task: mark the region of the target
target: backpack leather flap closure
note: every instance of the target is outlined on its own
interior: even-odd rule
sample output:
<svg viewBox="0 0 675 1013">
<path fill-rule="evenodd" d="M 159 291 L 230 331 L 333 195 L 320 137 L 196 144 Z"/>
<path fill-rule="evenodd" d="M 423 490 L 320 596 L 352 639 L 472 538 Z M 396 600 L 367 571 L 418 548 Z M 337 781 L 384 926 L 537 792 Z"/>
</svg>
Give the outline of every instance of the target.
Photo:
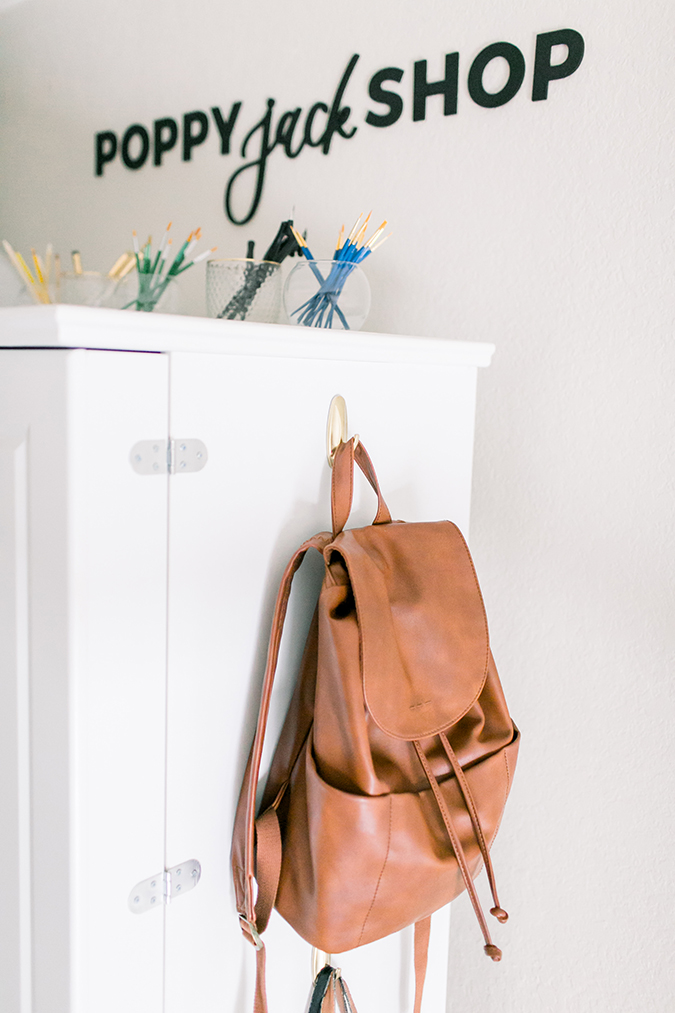
<svg viewBox="0 0 675 1013">
<path fill-rule="evenodd" d="M 355 600 L 361 640 L 361 669 L 365 701 L 372 718 L 383 731 L 394 737 L 410 740 L 425 738 L 453 725 L 468 711 L 484 688 L 489 660 L 488 630 L 483 601 L 468 548 L 458 528 L 450 522 L 416 523 L 395 522 L 342 532 L 327 551 L 336 550 L 345 558 Z"/>
</svg>

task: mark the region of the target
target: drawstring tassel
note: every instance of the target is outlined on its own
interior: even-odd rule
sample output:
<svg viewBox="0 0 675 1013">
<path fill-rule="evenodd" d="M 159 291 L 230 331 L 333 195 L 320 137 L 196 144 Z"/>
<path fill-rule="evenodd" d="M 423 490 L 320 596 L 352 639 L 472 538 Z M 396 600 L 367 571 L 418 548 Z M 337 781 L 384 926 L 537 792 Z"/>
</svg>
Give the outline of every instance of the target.
<svg viewBox="0 0 675 1013">
<path fill-rule="evenodd" d="M 459 868 L 485 940 L 484 952 L 495 962 L 502 960 L 502 951 L 492 943 L 487 924 L 470 873 L 467 861 L 440 787 L 418 740 L 414 740 L 413 744 L 437 803 L 451 843 Z M 455 774 L 458 786 L 470 816 L 477 842 L 485 864 L 495 905 L 490 911 L 500 922 L 505 922 L 509 915 L 499 906 L 494 875 L 487 846 L 472 795 L 462 769 L 444 733 L 441 732 L 439 736 Z"/>
<path fill-rule="evenodd" d="M 474 800 L 463 770 L 444 732 L 441 732 L 439 736 L 456 778 L 459 789 L 462 795 L 473 826 L 475 837 L 482 855 L 493 899 L 494 905 L 489 912 L 502 924 L 508 921 L 508 914 L 500 905 L 497 893 L 496 882 L 488 847 L 482 829 Z"/>
<path fill-rule="evenodd" d="M 463 879 L 468 894 L 473 907 L 485 941 L 484 951 L 494 960 L 501 960 L 501 952 L 492 942 L 486 920 L 476 892 L 464 851 L 454 825 L 438 782 L 432 771 L 427 758 L 419 740 L 413 740 L 413 744 L 435 798 Z"/>
</svg>

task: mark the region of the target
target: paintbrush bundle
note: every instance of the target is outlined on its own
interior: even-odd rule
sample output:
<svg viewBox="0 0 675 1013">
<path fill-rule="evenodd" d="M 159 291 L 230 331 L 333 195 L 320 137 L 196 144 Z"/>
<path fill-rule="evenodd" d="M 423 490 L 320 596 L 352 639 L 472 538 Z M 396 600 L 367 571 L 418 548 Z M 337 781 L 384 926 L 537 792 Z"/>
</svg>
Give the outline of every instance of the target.
<svg viewBox="0 0 675 1013">
<path fill-rule="evenodd" d="M 249 263 L 246 264 L 242 283 L 223 308 L 217 314 L 218 318 L 225 319 L 248 320 L 252 305 L 261 288 L 286 257 L 295 255 L 300 249 L 294 232 L 292 219 L 281 223 L 278 231 L 261 262 L 253 262 L 253 243 L 248 244 Z"/>
<path fill-rule="evenodd" d="M 138 274 L 138 295 L 125 305 L 124 310 L 133 306 L 140 311 L 151 312 L 156 306 L 171 282 L 194 265 L 207 258 L 217 247 L 212 248 L 195 257 L 191 256 L 201 237 L 201 228 L 191 232 L 172 258 L 170 231 L 172 223 L 169 222 L 157 251 L 153 253 L 151 236 L 144 246 L 140 248 L 136 231 L 133 232 L 134 256 Z"/>
<path fill-rule="evenodd" d="M 20 253 L 12 248 L 8 241 L 3 240 L 3 246 L 8 258 L 28 292 L 36 303 L 48 304 L 53 301 L 58 301 L 57 297 L 60 274 L 59 257 L 53 255 L 53 248 L 51 243 L 47 246 L 44 259 L 32 247 L 31 254 L 33 266 L 32 271 Z M 56 282 L 52 284 L 52 274 Z"/>
<path fill-rule="evenodd" d="M 122 254 L 115 262 L 107 274 L 83 269 L 82 258 L 79 250 L 72 250 L 72 271 L 61 271 L 61 261 L 59 255 L 54 253 L 52 243 L 48 244 L 43 259 L 33 247 L 31 251 L 32 271 L 25 259 L 4 239 L 3 245 L 8 258 L 28 292 L 35 302 L 45 304 L 61 302 L 97 306 L 114 304 L 114 295 L 123 279 L 136 267 L 134 255 L 129 252 Z"/>
<path fill-rule="evenodd" d="M 201 230 L 197 229 L 189 235 L 176 254 L 172 255 L 169 223 L 158 249 L 153 253 L 151 237 L 141 250 L 135 230 L 133 234 L 133 250 L 121 254 L 106 274 L 83 269 L 82 258 L 78 250 L 72 251 L 72 271 L 62 272 L 58 254 L 54 255 L 52 245 L 48 244 L 44 258 L 32 248 L 32 270 L 22 256 L 4 239 L 3 244 L 7 256 L 35 303 L 65 302 L 85 305 L 119 307 L 129 295 L 124 280 L 136 269 L 138 274 L 138 294 L 121 308 L 133 308 L 146 312 L 154 309 L 171 282 L 185 271 L 215 252 L 215 247 L 197 256 L 192 255 L 201 237 Z"/>
<path fill-rule="evenodd" d="M 304 238 L 294 231 L 295 238 L 309 264 L 318 284 L 318 290 L 308 299 L 300 305 L 291 309 L 289 315 L 297 318 L 297 322 L 305 326 L 324 327 L 333 327 L 335 315 L 344 329 L 351 329 L 348 321 L 339 304 L 345 284 L 360 264 L 390 236 L 379 239 L 387 224 L 386 219 L 368 240 L 365 239 L 372 212 L 364 219 L 361 214 L 345 239 L 344 224 L 340 231 L 334 256 L 325 276 L 308 247 Z"/>
</svg>

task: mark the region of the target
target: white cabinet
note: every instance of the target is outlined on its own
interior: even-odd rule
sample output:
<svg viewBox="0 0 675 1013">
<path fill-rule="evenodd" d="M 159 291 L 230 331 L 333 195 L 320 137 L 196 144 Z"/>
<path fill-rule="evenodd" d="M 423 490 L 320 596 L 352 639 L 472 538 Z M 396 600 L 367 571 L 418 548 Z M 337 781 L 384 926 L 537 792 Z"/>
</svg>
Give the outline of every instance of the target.
<svg viewBox="0 0 675 1013">
<path fill-rule="evenodd" d="M 0 1009 L 8 1013 L 236 1013 L 252 1008 L 253 952 L 240 935 L 230 883 L 229 856 L 233 812 L 255 720 L 273 600 L 285 562 L 302 539 L 329 526 L 329 471 L 325 456 L 325 424 L 330 397 L 340 392 L 348 403 L 351 432 L 358 431 L 374 461 L 393 516 L 411 520 L 450 518 L 468 527 L 476 369 L 489 363 L 492 346 L 371 334 L 337 335 L 303 329 L 63 307 L 0 310 L 0 815 Z M 412 977 L 409 931 L 340 958 L 357 1003 L 363 1009 L 409 1010 Z M 268 931 L 270 1013 L 297 1013 L 304 1008 L 310 984 L 309 948 L 275 915 Z M 305 564 L 296 579 L 270 726 L 272 740 L 280 727 L 321 572 L 318 558 Z M 128 902 L 133 886 L 193 858 L 201 863 L 198 887 L 142 914 L 132 914 Z M 448 915 L 436 915 L 425 1007 L 435 1013 L 445 1004 Z M 205 447 L 201 470 L 165 471 L 165 446 L 198 439 Z M 373 495 L 364 483 L 356 497 L 352 524 L 372 521 Z M 131 450 L 139 443 L 159 467 L 141 475 Z"/>
</svg>

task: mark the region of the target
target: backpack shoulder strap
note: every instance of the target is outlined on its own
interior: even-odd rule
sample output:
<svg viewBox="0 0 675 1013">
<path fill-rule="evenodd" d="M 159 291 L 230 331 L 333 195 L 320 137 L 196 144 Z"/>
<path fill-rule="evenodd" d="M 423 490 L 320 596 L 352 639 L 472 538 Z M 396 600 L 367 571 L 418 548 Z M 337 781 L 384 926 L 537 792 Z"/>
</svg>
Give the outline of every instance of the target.
<svg viewBox="0 0 675 1013">
<path fill-rule="evenodd" d="M 256 820 L 255 811 L 259 775 L 272 691 L 278 660 L 281 639 L 293 578 L 309 549 L 313 548 L 322 553 L 347 522 L 351 508 L 353 488 L 353 468 L 356 461 L 379 498 L 375 524 L 391 522 L 391 516 L 381 493 L 373 465 L 364 447 L 353 438 L 339 446 L 334 463 L 331 500 L 333 531 L 319 533 L 301 545 L 287 565 L 280 584 L 273 617 L 256 731 L 245 771 L 235 817 L 232 850 L 232 869 L 237 908 L 243 934 L 256 948 L 257 966 L 254 1013 L 267 1013 L 265 981 L 265 948 L 261 936 L 266 927 L 276 898 L 282 859 L 280 830 L 274 805 Z"/>
<path fill-rule="evenodd" d="M 414 1013 L 421 1013 L 422 997 L 426 974 L 431 924 L 431 916 L 428 916 L 414 924 L 414 955 L 415 989 Z"/>
<path fill-rule="evenodd" d="M 256 877 L 255 861 L 256 831 L 255 807 L 260 768 L 271 697 L 277 665 L 282 634 L 293 578 L 308 550 L 313 548 L 320 552 L 332 539 L 331 533 L 320 533 L 301 545 L 289 562 L 282 577 L 275 605 L 256 731 L 244 776 L 235 818 L 232 852 L 232 866 L 237 908 L 245 935 L 258 949 L 262 945 L 258 935 L 266 926 L 276 895 L 276 887 L 273 883 L 274 872 L 267 869 L 263 877 Z M 276 843 L 277 830 L 265 824 L 258 828 L 259 835 L 263 835 L 267 844 L 262 850 L 276 854 L 280 849 Z M 258 905 L 254 902 L 256 878 L 258 879 Z"/>
</svg>

